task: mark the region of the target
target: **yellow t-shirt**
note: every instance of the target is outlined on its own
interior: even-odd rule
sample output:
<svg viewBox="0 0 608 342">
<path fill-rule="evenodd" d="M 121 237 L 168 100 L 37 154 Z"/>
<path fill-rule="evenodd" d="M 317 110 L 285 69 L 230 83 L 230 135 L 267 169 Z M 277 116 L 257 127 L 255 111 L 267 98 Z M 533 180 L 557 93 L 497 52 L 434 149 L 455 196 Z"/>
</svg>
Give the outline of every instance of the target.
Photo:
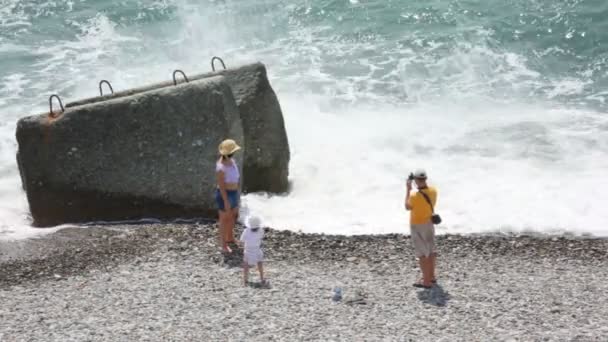
<svg viewBox="0 0 608 342">
<path fill-rule="evenodd" d="M 433 204 L 433 208 L 436 204 L 437 198 L 437 190 L 433 187 L 428 187 L 422 190 L 419 190 L 410 196 L 408 204 L 411 208 L 410 217 L 410 224 L 425 224 L 431 222 L 432 211 L 431 207 L 423 195 L 418 193 L 419 191 L 423 191 L 429 198 Z"/>
</svg>

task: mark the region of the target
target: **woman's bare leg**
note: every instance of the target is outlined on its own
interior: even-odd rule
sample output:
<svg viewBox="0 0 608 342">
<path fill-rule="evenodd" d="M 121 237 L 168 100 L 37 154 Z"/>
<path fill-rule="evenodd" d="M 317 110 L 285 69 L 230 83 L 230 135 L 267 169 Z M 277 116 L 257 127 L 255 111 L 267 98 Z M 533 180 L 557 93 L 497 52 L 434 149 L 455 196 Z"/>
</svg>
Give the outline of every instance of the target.
<svg viewBox="0 0 608 342">
<path fill-rule="evenodd" d="M 229 225 L 230 217 L 229 213 L 221 211 L 220 212 L 219 231 L 219 235 L 220 245 L 222 249 L 222 251 L 226 252 L 230 252 L 230 249 L 228 247 L 226 237 L 226 229 L 227 231 Z"/>
<path fill-rule="evenodd" d="M 224 220 L 223 216 L 222 211 L 219 211 L 218 214 L 219 219 L 218 220 L 218 229 L 219 241 L 219 245 L 222 249 L 224 245 L 224 230 L 223 228 L 224 224 Z"/>
<path fill-rule="evenodd" d="M 227 214 L 227 223 L 224 235 L 224 238 L 227 243 L 229 242 L 233 242 L 235 240 L 234 237 L 234 230 L 236 223 L 236 218 L 238 214 L 238 208 L 232 208 L 229 214 Z"/>
</svg>

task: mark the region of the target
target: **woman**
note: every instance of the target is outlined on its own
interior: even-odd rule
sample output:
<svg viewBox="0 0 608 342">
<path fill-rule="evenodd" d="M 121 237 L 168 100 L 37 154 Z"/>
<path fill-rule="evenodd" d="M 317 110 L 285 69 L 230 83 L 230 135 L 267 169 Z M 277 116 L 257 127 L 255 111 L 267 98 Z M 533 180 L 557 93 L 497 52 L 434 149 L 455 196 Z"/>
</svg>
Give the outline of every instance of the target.
<svg viewBox="0 0 608 342">
<path fill-rule="evenodd" d="M 216 164 L 217 186 L 215 193 L 215 197 L 219 212 L 219 233 L 220 243 L 223 252 L 232 252 L 227 243 L 234 243 L 234 227 L 238 216 L 239 204 L 239 190 L 240 175 L 238 167 L 236 163 L 232 157 L 235 152 L 241 149 L 232 138 L 222 141 L 219 147 L 220 157 Z"/>
</svg>

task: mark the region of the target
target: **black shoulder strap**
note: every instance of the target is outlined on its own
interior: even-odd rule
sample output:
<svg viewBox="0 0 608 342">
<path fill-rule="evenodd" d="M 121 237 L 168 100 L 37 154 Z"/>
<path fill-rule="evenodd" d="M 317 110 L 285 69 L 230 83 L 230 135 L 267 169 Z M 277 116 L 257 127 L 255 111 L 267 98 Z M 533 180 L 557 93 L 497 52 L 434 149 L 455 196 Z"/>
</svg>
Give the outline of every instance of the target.
<svg viewBox="0 0 608 342">
<path fill-rule="evenodd" d="M 421 190 L 418 191 L 418 192 L 423 195 L 426 200 L 431 207 L 433 214 L 434 212 L 434 210 L 433 205 L 430 199 L 426 193 L 425 193 Z"/>
</svg>

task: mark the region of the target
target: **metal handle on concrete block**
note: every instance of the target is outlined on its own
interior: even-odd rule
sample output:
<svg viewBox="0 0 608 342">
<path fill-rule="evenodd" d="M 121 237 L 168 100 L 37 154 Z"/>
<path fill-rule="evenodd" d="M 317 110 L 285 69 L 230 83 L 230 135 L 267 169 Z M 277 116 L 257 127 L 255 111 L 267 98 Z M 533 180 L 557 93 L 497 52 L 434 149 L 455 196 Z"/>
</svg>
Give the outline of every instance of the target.
<svg viewBox="0 0 608 342">
<path fill-rule="evenodd" d="M 61 100 L 58 95 L 54 94 L 49 97 L 49 106 L 50 110 L 49 115 L 50 117 L 55 118 L 56 117 L 53 111 L 53 105 L 52 101 L 55 97 L 58 101 L 60 105 L 61 109 L 61 112 L 62 114 L 65 110 Z"/>
<path fill-rule="evenodd" d="M 174 85 L 177 85 L 176 74 L 178 72 L 182 74 L 186 82 L 190 82 L 189 81 L 185 73 L 181 70 L 175 70 L 173 73 L 173 77 Z"/>
<path fill-rule="evenodd" d="M 100 96 L 103 96 L 102 84 L 107 84 L 112 94 L 114 93 L 113 89 L 109 81 L 105 80 L 101 80 L 99 83 L 99 88 Z"/>
<path fill-rule="evenodd" d="M 211 64 L 213 72 L 214 71 L 216 71 L 215 66 L 215 60 L 219 60 L 221 63 L 223 67 L 223 69 L 227 69 L 226 68 L 224 61 L 219 57 L 215 56 L 211 59 Z"/>
</svg>

